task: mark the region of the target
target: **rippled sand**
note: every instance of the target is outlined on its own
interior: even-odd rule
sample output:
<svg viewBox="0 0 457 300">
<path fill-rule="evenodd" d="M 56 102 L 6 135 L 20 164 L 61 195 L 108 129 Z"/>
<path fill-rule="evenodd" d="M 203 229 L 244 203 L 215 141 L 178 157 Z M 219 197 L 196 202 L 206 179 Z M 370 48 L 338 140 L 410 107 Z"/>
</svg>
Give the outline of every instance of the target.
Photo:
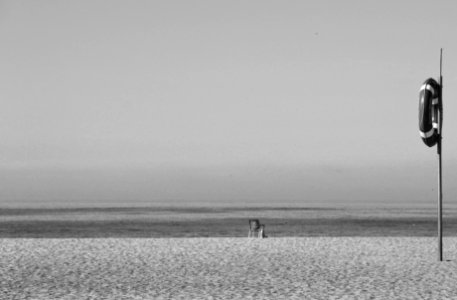
<svg viewBox="0 0 457 300">
<path fill-rule="evenodd" d="M 445 262 L 437 263 L 436 240 L 432 238 L 369 238 L 317 238 L 278 238 L 258 239 L 236 238 L 122 239 L 0 239 L 0 299 L 260 299 L 457 299 L 457 238 L 444 238 Z"/>
</svg>

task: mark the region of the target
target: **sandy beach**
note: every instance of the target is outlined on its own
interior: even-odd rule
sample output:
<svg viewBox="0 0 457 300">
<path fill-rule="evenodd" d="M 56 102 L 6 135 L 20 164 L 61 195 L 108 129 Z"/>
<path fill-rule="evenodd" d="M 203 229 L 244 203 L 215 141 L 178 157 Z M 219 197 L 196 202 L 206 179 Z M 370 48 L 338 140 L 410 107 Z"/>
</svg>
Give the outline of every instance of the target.
<svg viewBox="0 0 457 300">
<path fill-rule="evenodd" d="M 425 237 L 312 237 L 308 238 L 271 238 L 265 239 L 223 238 L 93 239 L 0 239 L 0 298 L 5 299 L 457 299 L 457 238 L 449 237 L 444 240 L 444 262 L 437 262 L 436 239 Z"/>
</svg>

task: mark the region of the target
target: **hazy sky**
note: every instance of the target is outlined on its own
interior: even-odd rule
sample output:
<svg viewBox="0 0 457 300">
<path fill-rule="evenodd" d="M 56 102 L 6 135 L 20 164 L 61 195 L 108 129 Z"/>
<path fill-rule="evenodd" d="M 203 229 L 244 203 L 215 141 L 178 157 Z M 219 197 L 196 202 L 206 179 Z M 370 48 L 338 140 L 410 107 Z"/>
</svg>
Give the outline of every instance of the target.
<svg viewBox="0 0 457 300">
<path fill-rule="evenodd" d="M 457 190 L 453 185 L 457 175 L 457 7 L 453 1 L 308 1 L 0 1 L 0 204 L 52 201 L 64 205 L 75 202 L 104 203 L 172 202 L 179 203 L 213 202 L 220 204 L 266 202 L 299 204 L 362 201 L 377 203 L 402 201 L 435 202 L 436 170 L 436 149 L 427 148 L 420 139 L 418 129 L 418 94 L 422 81 L 439 75 L 439 48 L 444 47 L 444 149 L 445 203 L 453 203 Z"/>
</svg>

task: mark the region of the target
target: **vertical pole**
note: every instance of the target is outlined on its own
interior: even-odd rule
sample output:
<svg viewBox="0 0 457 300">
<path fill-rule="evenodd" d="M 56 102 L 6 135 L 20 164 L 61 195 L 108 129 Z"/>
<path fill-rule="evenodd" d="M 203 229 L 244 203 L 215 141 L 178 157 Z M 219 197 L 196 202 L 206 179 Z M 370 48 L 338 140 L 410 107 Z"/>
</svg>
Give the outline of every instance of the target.
<svg viewBox="0 0 457 300">
<path fill-rule="evenodd" d="M 438 256 L 439 261 L 443 261 L 443 249 L 442 251 L 443 244 L 442 239 L 443 235 L 442 230 L 443 232 L 442 223 L 442 167 L 441 146 L 441 137 L 440 135 L 438 142 L 438 163 L 439 167 L 438 174 L 438 246 L 439 258 Z"/>
<path fill-rule="evenodd" d="M 439 96 L 438 125 L 438 141 L 437 145 L 438 163 L 438 253 L 438 257 L 439 261 L 443 261 L 443 244 L 442 239 L 443 235 L 442 216 L 442 138 L 441 134 L 442 120 L 442 92 L 443 88 L 442 71 L 442 47 L 440 53 L 440 76 L 439 80 L 440 88 Z"/>
</svg>

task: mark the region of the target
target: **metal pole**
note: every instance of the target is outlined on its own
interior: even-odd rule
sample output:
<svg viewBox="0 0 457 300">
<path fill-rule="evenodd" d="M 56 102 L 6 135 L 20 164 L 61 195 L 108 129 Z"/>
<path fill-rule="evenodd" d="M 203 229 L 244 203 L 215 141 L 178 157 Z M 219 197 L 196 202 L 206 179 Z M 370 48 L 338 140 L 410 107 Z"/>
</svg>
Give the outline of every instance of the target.
<svg viewBox="0 0 457 300">
<path fill-rule="evenodd" d="M 439 101 L 438 122 L 438 141 L 437 145 L 438 163 L 438 249 L 439 261 L 443 261 L 443 244 L 442 239 L 443 235 L 442 216 L 442 134 L 441 130 L 442 122 L 442 92 L 443 88 L 442 69 L 442 49 L 441 47 L 440 56 L 440 77 L 439 81 L 440 85 Z"/>
<path fill-rule="evenodd" d="M 442 221 L 442 167 L 441 146 L 441 137 L 440 135 L 438 142 L 438 163 L 439 167 L 438 174 L 438 241 L 439 261 L 443 261 L 443 249 L 442 251 L 443 244 L 442 239 L 443 235 L 442 230 L 443 232 Z"/>
</svg>

